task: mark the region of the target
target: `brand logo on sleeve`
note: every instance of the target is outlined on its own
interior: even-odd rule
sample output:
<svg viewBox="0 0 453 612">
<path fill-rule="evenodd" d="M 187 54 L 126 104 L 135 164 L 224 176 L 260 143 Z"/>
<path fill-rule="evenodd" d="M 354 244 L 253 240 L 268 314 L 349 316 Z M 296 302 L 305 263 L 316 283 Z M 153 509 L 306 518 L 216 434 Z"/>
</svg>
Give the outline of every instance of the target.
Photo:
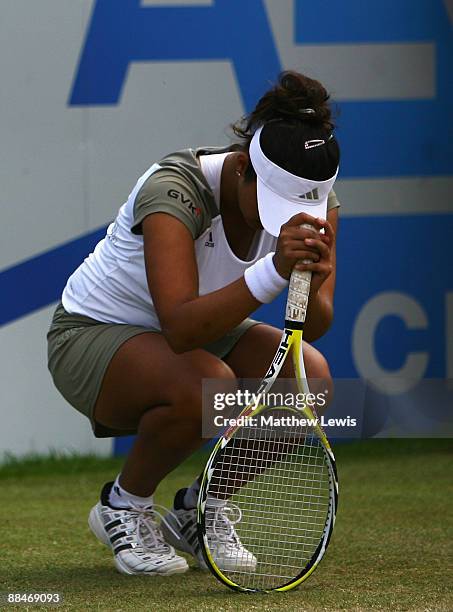
<svg viewBox="0 0 453 612">
<path fill-rule="evenodd" d="M 189 208 L 193 215 L 199 217 L 201 214 L 201 208 L 195 206 L 191 199 L 187 197 L 182 193 L 174 189 L 170 189 L 166 194 L 173 199 L 180 200 L 183 204 Z"/>
</svg>

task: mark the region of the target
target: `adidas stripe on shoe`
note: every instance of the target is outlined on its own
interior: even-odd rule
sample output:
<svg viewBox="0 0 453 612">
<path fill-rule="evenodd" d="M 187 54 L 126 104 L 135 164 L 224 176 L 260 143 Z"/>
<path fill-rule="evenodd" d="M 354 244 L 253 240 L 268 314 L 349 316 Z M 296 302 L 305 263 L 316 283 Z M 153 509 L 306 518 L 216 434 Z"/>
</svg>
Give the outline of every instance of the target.
<svg viewBox="0 0 453 612">
<path fill-rule="evenodd" d="M 90 528 L 99 540 L 113 550 L 115 565 L 119 572 L 129 575 L 170 575 L 176 573 L 184 573 L 189 568 L 185 559 L 177 555 L 173 547 L 166 542 L 157 519 L 161 516 L 153 505 L 145 508 L 133 507 L 127 509 L 110 507 L 108 497 L 112 483 L 107 483 L 102 490 L 101 499 L 92 509 L 89 516 L 88 523 Z"/>
</svg>

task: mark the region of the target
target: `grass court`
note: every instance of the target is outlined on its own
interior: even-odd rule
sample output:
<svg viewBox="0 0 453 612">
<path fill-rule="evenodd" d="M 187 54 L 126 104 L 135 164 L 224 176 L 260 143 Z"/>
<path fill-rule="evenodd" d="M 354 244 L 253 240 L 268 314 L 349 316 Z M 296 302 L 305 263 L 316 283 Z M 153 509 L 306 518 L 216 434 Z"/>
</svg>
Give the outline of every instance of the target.
<svg viewBox="0 0 453 612">
<path fill-rule="evenodd" d="M 62 592 L 64 600 L 60 607 L 2 605 L 5 610 L 36 610 L 40 609 L 173 612 L 190 610 L 216 612 L 250 610 L 271 611 L 275 610 L 302 611 L 367 610 L 453 611 L 453 440 L 374 440 L 337 445 L 335 449 L 340 479 L 340 500 L 336 526 L 329 549 L 316 572 L 298 589 L 285 594 L 243 595 L 232 592 L 216 581 L 214 577 L 193 567 L 186 574 L 167 577 L 127 577 L 116 572 L 108 549 L 99 543 L 87 528 L 87 517 L 103 483 L 114 478 L 122 465 L 119 458 L 71 457 L 32 458 L 24 461 L 9 460 L 0 469 L 1 564 L 0 569 L 0 592 Z M 200 453 L 184 463 L 161 484 L 155 496 L 155 502 L 171 507 L 173 492 L 191 482 L 203 466 L 206 456 Z"/>
</svg>

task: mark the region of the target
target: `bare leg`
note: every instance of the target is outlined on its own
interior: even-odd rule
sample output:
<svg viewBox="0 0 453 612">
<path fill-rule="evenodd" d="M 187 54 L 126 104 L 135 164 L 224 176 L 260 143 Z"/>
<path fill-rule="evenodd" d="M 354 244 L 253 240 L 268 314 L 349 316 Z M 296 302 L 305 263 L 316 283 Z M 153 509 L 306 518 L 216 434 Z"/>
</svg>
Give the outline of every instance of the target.
<svg viewBox="0 0 453 612">
<path fill-rule="evenodd" d="M 125 430 L 137 428 L 137 438 L 121 472 L 120 483 L 129 492 L 139 496 L 151 496 L 161 479 L 203 444 L 201 433 L 201 378 L 220 378 L 231 382 L 235 380 L 232 370 L 218 358 L 203 350 L 196 350 L 178 355 L 173 352 L 162 335 L 154 333 L 145 333 L 132 338 L 119 348 L 108 367 L 95 408 L 95 417 L 98 422 L 106 426 Z"/>
<path fill-rule="evenodd" d="M 126 430 L 137 429 L 137 438 L 126 460 L 120 479 L 121 485 L 131 493 L 141 496 L 151 496 L 160 480 L 203 444 L 201 433 L 201 378 L 213 378 L 225 380 L 227 384 L 234 382 L 235 377 L 259 378 L 263 376 L 278 345 L 281 331 L 266 325 L 257 325 L 247 331 L 223 362 L 211 354 L 200 349 L 177 355 L 170 348 L 162 335 L 154 333 L 145 333 L 132 338 L 120 347 L 108 367 L 95 408 L 95 419 L 105 426 Z M 325 377 L 329 375 L 327 364 L 320 353 L 307 345 L 305 356 L 307 373 L 311 377 Z M 281 377 L 293 377 L 292 365 L 289 360 L 284 366 Z"/>
</svg>

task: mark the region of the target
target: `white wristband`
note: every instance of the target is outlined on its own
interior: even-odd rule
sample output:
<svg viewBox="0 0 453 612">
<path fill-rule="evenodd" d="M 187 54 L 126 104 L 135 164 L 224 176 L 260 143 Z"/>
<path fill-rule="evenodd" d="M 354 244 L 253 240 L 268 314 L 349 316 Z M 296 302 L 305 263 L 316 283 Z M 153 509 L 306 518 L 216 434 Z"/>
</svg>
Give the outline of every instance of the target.
<svg viewBox="0 0 453 612">
<path fill-rule="evenodd" d="M 277 271 L 273 262 L 274 251 L 259 260 L 245 271 L 244 276 L 245 281 L 252 295 L 259 301 L 263 303 L 269 303 L 279 295 L 282 290 L 288 286 L 289 281 L 281 276 Z"/>
</svg>

